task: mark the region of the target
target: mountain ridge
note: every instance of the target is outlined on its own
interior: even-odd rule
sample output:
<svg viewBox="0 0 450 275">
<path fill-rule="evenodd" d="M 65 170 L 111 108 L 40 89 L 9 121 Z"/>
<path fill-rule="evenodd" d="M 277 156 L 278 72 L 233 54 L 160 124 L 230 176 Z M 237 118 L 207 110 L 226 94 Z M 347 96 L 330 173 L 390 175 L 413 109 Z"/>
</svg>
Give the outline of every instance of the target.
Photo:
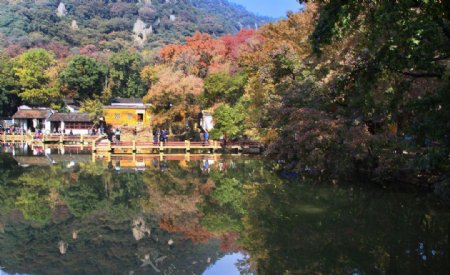
<svg viewBox="0 0 450 275">
<path fill-rule="evenodd" d="M 28 48 L 37 47 L 54 42 L 60 43 L 70 48 L 83 47 L 87 45 L 96 45 L 99 49 L 116 51 L 123 48 L 136 47 L 141 49 L 146 48 L 155 48 L 174 43 L 184 42 L 184 37 L 192 35 L 197 31 L 210 34 L 215 37 L 238 32 L 241 28 L 256 28 L 275 19 L 254 15 L 241 6 L 225 0 L 141 0 L 105 1 L 69 0 L 60 1 L 52 0 L 0 0 L 0 33 L 4 48 L 12 45 Z"/>
</svg>

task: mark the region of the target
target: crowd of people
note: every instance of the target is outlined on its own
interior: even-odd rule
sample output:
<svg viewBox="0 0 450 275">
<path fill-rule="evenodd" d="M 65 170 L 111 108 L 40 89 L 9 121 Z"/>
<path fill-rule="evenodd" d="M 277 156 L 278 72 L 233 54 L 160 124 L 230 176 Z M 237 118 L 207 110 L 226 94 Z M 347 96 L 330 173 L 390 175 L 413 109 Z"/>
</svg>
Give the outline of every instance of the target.
<svg viewBox="0 0 450 275">
<path fill-rule="evenodd" d="M 15 135 L 13 134 L 19 135 L 24 134 L 24 130 L 22 128 L 13 126 L 7 127 L 3 127 L 1 124 L 0 126 L 0 134 Z"/>
<path fill-rule="evenodd" d="M 162 129 L 156 128 L 153 131 L 153 140 L 154 144 L 158 144 L 156 143 L 161 142 L 166 143 L 168 140 L 168 132 L 166 129 Z M 202 135 L 203 137 L 203 141 L 206 143 L 210 142 L 209 141 L 209 135 L 208 131 L 204 131 Z"/>
</svg>

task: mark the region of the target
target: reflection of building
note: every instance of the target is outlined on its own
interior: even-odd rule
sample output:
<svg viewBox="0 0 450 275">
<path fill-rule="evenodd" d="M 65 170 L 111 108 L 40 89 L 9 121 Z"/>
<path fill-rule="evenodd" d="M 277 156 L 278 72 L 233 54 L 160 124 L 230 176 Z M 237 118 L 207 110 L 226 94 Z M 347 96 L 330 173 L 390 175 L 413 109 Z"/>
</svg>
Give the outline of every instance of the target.
<svg viewBox="0 0 450 275">
<path fill-rule="evenodd" d="M 44 154 L 44 152 L 39 155 L 18 155 L 14 156 L 14 158 L 20 166 L 24 167 L 35 166 L 50 166 L 59 163 L 67 165 L 72 166 L 77 163 L 85 163 L 90 162 L 92 158 L 90 154 L 69 154 L 65 155 L 55 154 Z"/>
<path fill-rule="evenodd" d="M 34 166 L 50 166 L 52 163 L 50 159 L 42 155 L 40 156 L 15 156 L 14 158 L 17 162 L 19 166 L 25 167 Z"/>
<path fill-rule="evenodd" d="M 89 117 L 89 114 L 85 113 L 56 113 L 51 115 L 49 119 L 50 123 L 51 131 L 55 132 L 59 129 L 67 134 L 68 134 L 71 129 L 73 134 L 88 134 L 89 130 L 93 128 L 94 125 L 92 121 Z"/>
<path fill-rule="evenodd" d="M 47 119 L 52 115 L 53 111 L 49 108 L 31 108 L 24 105 L 19 107 L 17 111 L 13 116 L 13 123 L 17 125 L 21 128 L 25 130 L 33 130 L 37 128 L 44 129 L 50 131 L 50 121 Z"/>
<path fill-rule="evenodd" d="M 123 172 L 132 171 L 143 171 L 150 168 L 154 170 L 154 168 L 163 170 L 168 168 L 167 165 L 168 162 L 178 162 L 180 166 L 186 167 L 191 162 L 199 163 L 203 171 L 206 163 L 208 171 L 211 169 L 217 169 L 221 155 L 215 154 L 171 154 L 135 155 L 137 154 L 129 155 L 116 155 L 108 153 L 106 154 L 95 154 L 95 159 L 100 161 L 101 160 L 112 165 L 115 169 Z M 223 164 L 221 170 L 223 170 Z"/>
<path fill-rule="evenodd" d="M 48 155 L 48 159 L 49 157 L 51 159 L 53 163 L 87 163 L 91 161 L 92 161 L 92 156 L 93 155 L 84 153 L 80 154 L 76 154 L 70 153 L 72 154 L 63 154 L 65 155 L 59 154 L 54 154 Z"/>
<path fill-rule="evenodd" d="M 150 125 L 151 119 L 150 104 L 144 104 L 142 98 L 115 98 L 109 106 L 104 106 L 105 119 L 106 123 L 115 126 L 122 126 L 124 125 L 129 126 L 146 125 Z"/>
</svg>

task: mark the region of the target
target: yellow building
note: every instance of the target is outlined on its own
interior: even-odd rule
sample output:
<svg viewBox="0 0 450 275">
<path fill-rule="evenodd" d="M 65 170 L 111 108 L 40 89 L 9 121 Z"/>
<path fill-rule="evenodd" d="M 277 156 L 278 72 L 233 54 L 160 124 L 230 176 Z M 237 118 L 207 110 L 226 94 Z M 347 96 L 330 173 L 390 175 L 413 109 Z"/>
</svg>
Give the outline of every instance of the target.
<svg viewBox="0 0 450 275">
<path fill-rule="evenodd" d="M 137 126 L 139 125 L 150 126 L 151 120 L 150 104 L 144 104 L 142 99 L 136 98 L 115 98 L 109 106 L 104 106 L 105 122 L 110 125 L 115 126 Z"/>
</svg>

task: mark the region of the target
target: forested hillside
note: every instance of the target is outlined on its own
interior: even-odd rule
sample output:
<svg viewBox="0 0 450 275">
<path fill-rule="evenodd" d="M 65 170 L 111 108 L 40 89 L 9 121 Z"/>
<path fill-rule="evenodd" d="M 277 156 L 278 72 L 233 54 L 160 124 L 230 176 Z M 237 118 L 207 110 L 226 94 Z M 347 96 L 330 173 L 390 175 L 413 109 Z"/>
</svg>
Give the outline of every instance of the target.
<svg viewBox="0 0 450 275">
<path fill-rule="evenodd" d="M 126 0 L 120 1 L 86 0 L 43 0 L 37 1 L 25 0 L 21 1 L 0 0 L 0 30 L 3 46 L 7 48 L 56 47 L 81 47 L 92 44 L 100 48 L 116 51 L 120 49 L 132 46 L 142 48 L 160 46 L 168 43 L 181 42 L 185 36 L 191 35 L 198 31 L 217 36 L 237 32 L 242 28 L 254 28 L 272 20 L 270 19 L 253 15 L 240 6 L 232 4 L 225 0 Z"/>
<path fill-rule="evenodd" d="M 63 98 L 72 97 L 84 100 L 82 108 L 98 117 L 101 113 L 101 106 L 112 97 L 142 97 L 153 105 L 153 125 L 169 128 L 175 134 L 184 133 L 196 123 L 201 109 L 213 110 L 216 124 L 211 137 L 238 138 L 245 135 L 265 143 L 270 156 L 285 161 L 288 168 L 322 177 L 326 174 L 334 181 L 359 176 L 382 182 L 398 180 L 433 183 L 449 176 L 450 130 L 450 10 L 448 1 L 400 1 L 394 4 L 387 0 L 377 3 L 354 1 L 309 1 L 303 12 L 290 14 L 288 18 L 263 26 L 258 31 L 245 29 L 234 35 L 215 36 L 199 32 L 185 38 L 184 43 L 172 43 L 151 54 L 147 51 L 128 48 L 115 52 L 102 50 L 106 43 L 113 43 L 121 32 L 111 32 L 98 42 L 87 33 L 79 38 L 92 43 L 80 48 L 78 54 L 67 51 L 57 40 L 42 46 L 47 49 L 32 49 L 25 52 L 19 42 L 13 43 L 9 39 L 0 59 L 0 102 L 4 114 L 9 115 L 17 104 L 45 105 L 64 111 Z M 90 6 L 97 1 L 90 1 L 81 6 L 90 12 L 102 10 Z M 80 12 L 67 4 L 67 16 Z M 119 2 L 110 4 L 130 5 L 130 3 Z"/>
</svg>

